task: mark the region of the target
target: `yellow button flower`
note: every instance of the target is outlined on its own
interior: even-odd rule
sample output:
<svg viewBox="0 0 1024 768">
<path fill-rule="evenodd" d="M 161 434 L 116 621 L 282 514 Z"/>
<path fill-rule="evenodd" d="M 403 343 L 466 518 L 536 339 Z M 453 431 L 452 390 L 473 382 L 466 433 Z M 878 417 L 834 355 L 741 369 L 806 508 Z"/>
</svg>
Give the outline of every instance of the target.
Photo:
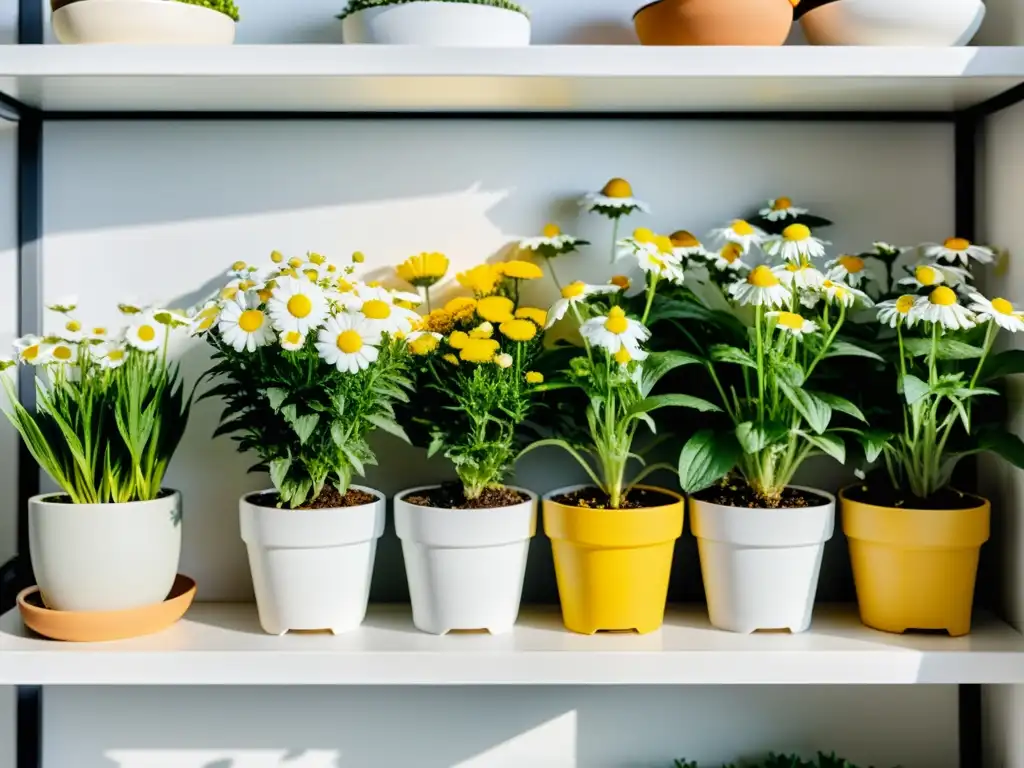
<svg viewBox="0 0 1024 768">
<path fill-rule="evenodd" d="M 469 335 L 462 331 L 455 331 L 450 336 L 447 343 L 454 349 L 459 350 L 463 349 L 470 341 Z"/>
<path fill-rule="evenodd" d="M 547 311 L 539 308 L 531 307 L 520 307 L 515 312 L 515 318 L 530 320 L 538 326 L 542 328 L 546 326 L 547 320 Z"/>
<path fill-rule="evenodd" d="M 537 335 L 537 326 L 534 322 L 523 319 L 514 319 L 502 323 L 499 328 L 500 332 L 506 337 L 514 341 L 521 342 L 531 341 Z"/>
<path fill-rule="evenodd" d="M 512 301 L 506 297 L 496 296 L 490 296 L 480 300 L 477 305 L 477 314 L 483 319 L 495 323 L 503 323 L 513 318 L 514 305 Z"/>
<path fill-rule="evenodd" d="M 525 375 L 526 383 L 533 384 L 540 384 L 544 382 L 544 377 L 541 373 L 534 371 L 528 371 Z"/>
<path fill-rule="evenodd" d="M 497 265 L 497 269 L 506 277 L 514 279 L 527 279 L 525 280 L 539 279 L 543 277 L 542 270 L 536 265 L 530 262 L 521 260 L 513 260 Z"/>
<path fill-rule="evenodd" d="M 456 278 L 460 285 L 470 290 L 478 296 L 486 296 L 493 293 L 501 277 L 496 268 L 488 264 L 482 264 L 465 272 L 457 274 Z"/>
<path fill-rule="evenodd" d="M 487 363 L 493 360 L 499 348 L 499 344 L 496 340 L 490 339 L 469 339 L 464 347 L 460 350 L 459 357 L 463 361 L 475 363 Z"/>
<path fill-rule="evenodd" d="M 409 343 L 409 350 L 415 355 L 426 355 L 432 352 L 437 348 L 439 343 L 437 338 L 433 335 L 429 333 L 424 333 Z"/>
<path fill-rule="evenodd" d="M 440 281 L 448 271 L 449 265 L 449 260 L 444 254 L 436 252 L 414 255 L 396 267 L 396 272 L 399 278 L 417 287 L 429 287 Z"/>
</svg>

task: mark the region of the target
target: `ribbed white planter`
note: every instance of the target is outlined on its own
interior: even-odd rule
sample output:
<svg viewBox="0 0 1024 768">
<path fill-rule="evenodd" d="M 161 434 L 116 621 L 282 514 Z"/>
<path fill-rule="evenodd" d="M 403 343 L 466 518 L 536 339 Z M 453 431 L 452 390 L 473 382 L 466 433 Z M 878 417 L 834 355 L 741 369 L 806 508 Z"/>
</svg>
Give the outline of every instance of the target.
<svg viewBox="0 0 1024 768">
<path fill-rule="evenodd" d="M 817 45 L 903 46 L 925 46 L 940 47 L 965 45 L 977 34 L 987 10 L 981 0 L 836 0 L 807 13 L 799 21 L 809 43 Z"/>
<path fill-rule="evenodd" d="M 373 489 L 351 486 L 375 496 L 377 501 L 361 506 L 331 509 L 292 510 L 258 506 L 248 500 L 260 494 L 252 494 L 240 499 L 240 525 L 242 538 L 247 548 L 261 627 L 269 634 L 281 635 L 291 630 L 328 630 L 337 634 L 357 628 L 365 617 L 377 543 L 384 530 L 386 505 L 384 496 Z"/>
<path fill-rule="evenodd" d="M 403 500 L 406 496 L 429 488 L 416 488 L 402 492 L 394 498 L 396 532 L 401 540 L 411 599 L 414 625 L 426 633 L 441 635 L 453 630 L 488 630 L 492 635 L 510 631 L 518 616 L 530 540 L 536 532 L 537 495 L 523 489 L 514 489 L 530 495 L 529 501 L 512 506 L 488 509 L 445 509 L 413 505 Z"/>
<path fill-rule="evenodd" d="M 692 529 L 697 541 L 711 624 L 720 629 L 742 633 L 773 629 L 788 629 L 794 633 L 806 631 L 810 625 L 824 545 L 834 535 L 835 497 L 817 489 L 801 488 L 830 500 L 822 506 L 787 509 L 755 509 L 726 506 L 690 499 Z"/>
<path fill-rule="evenodd" d="M 154 500 L 117 504 L 77 504 L 52 502 L 61 494 L 40 495 L 29 499 L 29 547 L 35 577 L 45 604 L 51 609 L 63 611 L 108 611 L 127 610 L 164 602 L 178 573 L 181 544 L 181 495 L 175 491 L 167 491 L 168 495 Z"/>
<path fill-rule="evenodd" d="M 79 0 L 53 11 L 51 22 L 57 39 L 66 44 L 213 45 L 234 43 L 236 22 L 225 14 L 201 6 L 182 3 L 174 0 Z"/>
<path fill-rule="evenodd" d="M 345 43 L 356 44 L 498 47 L 526 46 L 530 44 L 531 24 L 529 18 L 521 13 L 503 8 L 465 3 L 424 0 L 357 11 L 343 19 L 343 34 Z"/>
</svg>

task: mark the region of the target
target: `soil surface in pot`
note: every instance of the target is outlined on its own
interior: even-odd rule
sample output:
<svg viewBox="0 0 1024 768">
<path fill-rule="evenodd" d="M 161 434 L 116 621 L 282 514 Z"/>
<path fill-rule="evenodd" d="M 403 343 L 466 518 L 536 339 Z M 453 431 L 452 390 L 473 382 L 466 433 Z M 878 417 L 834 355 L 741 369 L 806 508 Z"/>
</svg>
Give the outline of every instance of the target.
<svg viewBox="0 0 1024 768">
<path fill-rule="evenodd" d="M 445 509 L 488 509 L 512 506 L 529 501 L 529 496 L 519 491 L 504 487 L 494 488 L 487 488 L 475 499 L 466 499 L 461 483 L 449 482 L 438 487 L 421 491 L 405 496 L 402 500 L 412 505 Z"/>
<path fill-rule="evenodd" d="M 845 498 L 851 501 L 887 508 L 898 508 L 924 510 L 964 510 L 977 508 L 984 503 L 983 499 L 975 495 L 961 492 L 951 488 L 945 488 L 928 498 L 919 498 L 907 492 L 894 489 L 885 485 L 878 486 L 862 485 L 849 488 L 844 491 Z"/>
<path fill-rule="evenodd" d="M 759 509 L 787 509 L 823 506 L 830 503 L 828 498 L 815 493 L 790 487 L 784 489 L 777 503 L 772 504 L 757 495 L 748 484 L 740 482 L 727 482 L 694 494 L 693 497 L 704 502 L 730 507 Z"/>
<path fill-rule="evenodd" d="M 54 504 L 75 504 L 70 495 L 63 493 L 56 493 L 40 499 L 41 503 Z M 173 495 L 175 491 L 168 489 L 162 489 L 158 495 L 153 500 L 163 499 Z M 138 503 L 139 499 L 134 502 L 127 503 Z M 115 502 L 102 502 L 112 504 Z"/>
<path fill-rule="evenodd" d="M 341 508 L 361 506 L 373 503 L 378 500 L 376 496 L 361 490 L 350 488 L 347 493 L 343 495 L 333 487 L 325 486 L 319 496 L 312 501 L 295 509 L 300 510 Z M 280 501 L 277 492 L 269 492 L 251 496 L 248 500 L 254 505 L 264 507 L 276 507 Z"/>
<path fill-rule="evenodd" d="M 576 507 L 592 509 L 611 509 L 609 496 L 603 491 L 595 487 L 588 487 L 554 497 L 550 500 L 556 503 L 571 507 Z M 679 499 L 671 495 L 654 490 L 634 488 L 630 490 L 620 504 L 619 509 L 640 509 L 660 507 L 678 503 Z"/>
</svg>

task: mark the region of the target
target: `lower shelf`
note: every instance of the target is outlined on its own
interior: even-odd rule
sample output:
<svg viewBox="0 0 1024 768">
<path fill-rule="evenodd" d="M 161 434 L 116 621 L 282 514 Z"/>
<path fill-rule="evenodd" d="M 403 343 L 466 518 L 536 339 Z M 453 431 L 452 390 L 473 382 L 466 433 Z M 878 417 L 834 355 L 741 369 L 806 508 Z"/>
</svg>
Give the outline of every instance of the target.
<svg viewBox="0 0 1024 768">
<path fill-rule="evenodd" d="M 363 628 L 340 636 L 316 633 L 271 637 L 260 630 L 254 604 L 197 603 L 176 626 L 155 635 L 110 643 L 78 644 L 42 640 L 24 627 L 16 610 L 0 617 L 0 685 L 388 685 L 865 684 L 1024 684 L 1024 637 L 1009 626 L 989 617 L 977 618 L 972 635 L 960 638 L 913 634 L 900 636 L 876 632 L 861 625 L 854 606 L 821 606 L 816 611 L 811 631 L 799 635 L 772 633 L 738 635 L 711 629 L 703 606 L 671 607 L 662 630 L 648 635 L 623 634 L 575 635 L 564 630 L 557 607 L 525 607 L 513 632 L 501 636 L 463 632 L 440 637 L 422 634 L 413 627 L 408 606 L 372 606 Z"/>
</svg>

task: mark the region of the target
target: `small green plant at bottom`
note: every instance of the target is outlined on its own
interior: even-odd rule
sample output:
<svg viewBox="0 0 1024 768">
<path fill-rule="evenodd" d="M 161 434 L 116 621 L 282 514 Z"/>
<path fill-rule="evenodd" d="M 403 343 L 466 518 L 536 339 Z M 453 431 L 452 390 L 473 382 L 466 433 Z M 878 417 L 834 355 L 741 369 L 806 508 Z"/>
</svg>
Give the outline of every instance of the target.
<svg viewBox="0 0 1024 768">
<path fill-rule="evenodd" d="M 814 760 L 805 760 L 796 755 L 786 754 L 782 755 L 770 753 L 767 758 L 759 761 L 727 765 L 722 768 L 859 768 L 856 765 L 834 754 L 826 755 L 820 752 Z M 699 768 L 698 763 L 681 759 L 677 759 L 674 764 L 674 768 Z"/>
<path fill-rule="evenodd" d="M 199 6 L 222 13 L 238 23 L 240 18 L 238 8 L 233 0 L 177 0 L 177 2 Z"/>
</svg>

